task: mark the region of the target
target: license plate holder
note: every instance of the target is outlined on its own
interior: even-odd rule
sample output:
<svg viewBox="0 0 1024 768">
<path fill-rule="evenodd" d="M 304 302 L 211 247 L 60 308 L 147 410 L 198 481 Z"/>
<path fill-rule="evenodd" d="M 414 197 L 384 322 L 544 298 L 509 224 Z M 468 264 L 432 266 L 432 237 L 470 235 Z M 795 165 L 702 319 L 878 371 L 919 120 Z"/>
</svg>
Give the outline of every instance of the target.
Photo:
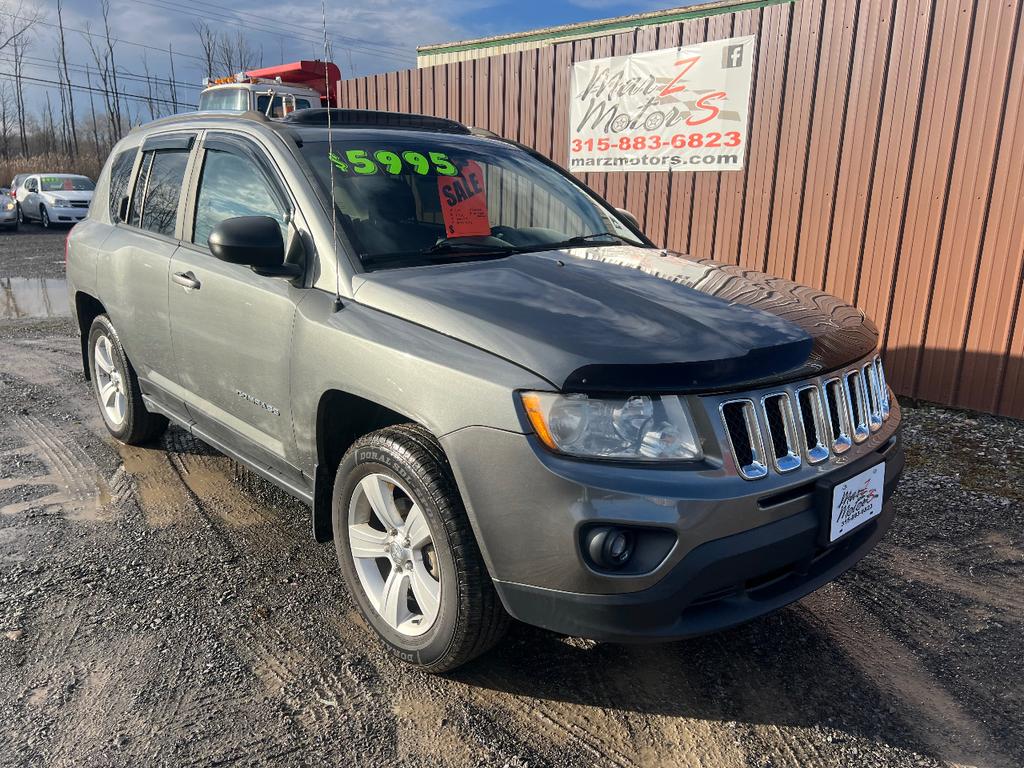
<svg viewBox="0 0 1024 768">
<path fill-rule="evenodd" d="M 820 527 L 819 542 L 824 546 L 830 546 L 844 539 L 880 516 L 884 500 L 885 461 L 881 460 L 871 466 L 852 468 L 819 481 L 816 491 L 817 506 L 820 511 Z"/>
</svg>

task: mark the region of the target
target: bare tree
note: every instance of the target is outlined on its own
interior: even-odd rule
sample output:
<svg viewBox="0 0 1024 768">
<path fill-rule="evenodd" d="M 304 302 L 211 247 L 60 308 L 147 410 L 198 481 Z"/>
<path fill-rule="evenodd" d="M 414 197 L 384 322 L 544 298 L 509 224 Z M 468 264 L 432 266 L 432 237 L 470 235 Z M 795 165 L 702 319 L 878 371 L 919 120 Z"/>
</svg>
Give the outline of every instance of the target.
<svg viewBox="0 0 1024 768">
<path fill-rule="evenodd" d="M 217 35 L 205 21 L 197 21 L 194 26 L 199 37 L 202 54 L 206 69 L 206 77 L 212 78 L 217 49 Z"/>
<path fill-rule="evenodd" d="M 0 2 L 0 10 L 4 11 L 0 17 L 0 52 L 9 47 L 13 47 L 18 39 L 27 36 L 33 28 L 43 17 L 42 11 L 34 4 L 27 8 L 24 0 L 20 0 L 17 4 L 12 7 L 6 2 Z"/>
<path fill-rule="evenodd" d="M 86 74 L 89 91 L 89 96 L 91 119 L 91 124 L 94 146 L 95 159 L 99 160 L 101 152 L 100 147 L 99 127 L 95 108 L 93 84 L 91 70 L 87 62 L 86 67 Z"/>
<path fill-rule="evenodd" d="M 6 79 L 0 82 L 0 153 L 5 160 L 11 157 L 10 139 L 11 127 L 11 120 L 14 115 L 14 106 L 13 93 L 11 85 Z"/>
<path fill-rule="evenodd" d="M 170 71 L 168 82 L 170 95 L 174 112 L 178 113 L 178 104 L 173 51 L 172 45 L 168 44 L 168 52 Z"/>
<path fill-rule="evenodd" d="M 75 111 L 72 85 L 68 69 L 65 36 L 62 14 L 63 8 L 63 0 L 57 0 L 57 12 L 59 35 L 59 50 L 60 56 L 59 60 L 63 69 L 63 80 L 67 89 L 67 101 L 66 122 L 70 137 L 69 145 L 73 159 L 78 156 L 79 148 L 75 118 Z M 62 95 L 62 111 L 64 107 Z"/>
<path fill-rule="evenodd" d="M 241 30 L 236 30 L 233 36 L 225 31 L 218 38 L 217 50 L 219 62 L 222 66 L 226 74 L 231 74 L 244 71 L 255 67 L 258 61 L 259 54 L 251 45 Z"/>
<path fill-rule="evenodd" d="M 97 69 L 101 84 L 107 118 L 106 124 L 107 132 L 107 142 L 112 145 L 118 138 L 116 126 L 117 118 L 110 63 L 110 56 L 108 52 L 94 43 L 94 39 L 87 21 L 83 36 L 90 50 Z"/>
<path fill-rule="evenodd" d="M 146 102 L 151 120 L 155 120 L 158 115 L 158 108 L 154 101 L 153 83 L 148 66 L 148 61 L 145 50 L 143 51 L 142 60 L 145 79 L 146 80 L 147 94 Z"/>
<path fill-rule="evenodd" d="M 114 117 L 114 134 L 118 141 L 122 135 L 122 125 L 121 102 L 118 85 L 117 74 L 117 68 L 114 50 L 116 40 L 112 39 L 109 16 L 110 12 L 110 0 L 100 0 L 100 8 L 103 21 L 106 46 L 109 59 L 109 68 L 112 87 L 112 97 Z"/>
</svg>

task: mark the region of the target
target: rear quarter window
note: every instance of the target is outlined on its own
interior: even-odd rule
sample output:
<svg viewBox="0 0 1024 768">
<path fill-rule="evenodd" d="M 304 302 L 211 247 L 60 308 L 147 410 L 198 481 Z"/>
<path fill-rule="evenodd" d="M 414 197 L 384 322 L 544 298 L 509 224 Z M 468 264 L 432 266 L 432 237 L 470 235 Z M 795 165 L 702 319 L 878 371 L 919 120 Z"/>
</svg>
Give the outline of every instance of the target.
<svg viewBox="0 0 1024 768">
<path fill-rule="evenodd" d="M 125 150 L 117 154 L 112 161 L 109 185 L 108 207 L 111 222 L 119 222 L 119 208 L 121 199 L 128 193 L 128 187 L 136 155 L 136 148 Z"/>
</svg>

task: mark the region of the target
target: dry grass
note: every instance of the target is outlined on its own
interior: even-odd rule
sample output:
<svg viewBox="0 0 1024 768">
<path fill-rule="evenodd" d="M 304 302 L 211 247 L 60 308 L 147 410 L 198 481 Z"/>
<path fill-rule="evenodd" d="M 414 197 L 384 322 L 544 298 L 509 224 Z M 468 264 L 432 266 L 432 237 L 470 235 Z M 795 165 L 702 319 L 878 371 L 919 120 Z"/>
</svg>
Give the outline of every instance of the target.
<svg viewBox="0 0 1024 768">
<path fill-rule="evenodd" d="M 0 159 L 0 185 L 4 186 L 8 185 L 16 174 L 25 173 L 72 173 L 84 175 L 95 180 L 98 176 L 106 157 L 98 159 L 90 153 L 81 155 L 78 159 L 74 159 L 63 153 L 56 153 L 52 152 L 25 157 L 14 157 L 6 159 Z"/>
</svg>

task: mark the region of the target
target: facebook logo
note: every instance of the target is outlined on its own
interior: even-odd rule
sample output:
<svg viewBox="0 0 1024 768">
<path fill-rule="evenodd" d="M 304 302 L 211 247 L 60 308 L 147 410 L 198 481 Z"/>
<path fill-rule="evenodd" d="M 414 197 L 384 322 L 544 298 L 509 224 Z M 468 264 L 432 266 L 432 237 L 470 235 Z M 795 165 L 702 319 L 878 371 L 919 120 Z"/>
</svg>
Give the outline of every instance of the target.
<svg viewBox="0 0 1024 768">
<path fill-rule="evenodd" d="M 743 66 L 744 45 L 739 44 L 724 47 L 723 52 L 723 57 L 722 68 L 735 68 Z"/>
</svg>

